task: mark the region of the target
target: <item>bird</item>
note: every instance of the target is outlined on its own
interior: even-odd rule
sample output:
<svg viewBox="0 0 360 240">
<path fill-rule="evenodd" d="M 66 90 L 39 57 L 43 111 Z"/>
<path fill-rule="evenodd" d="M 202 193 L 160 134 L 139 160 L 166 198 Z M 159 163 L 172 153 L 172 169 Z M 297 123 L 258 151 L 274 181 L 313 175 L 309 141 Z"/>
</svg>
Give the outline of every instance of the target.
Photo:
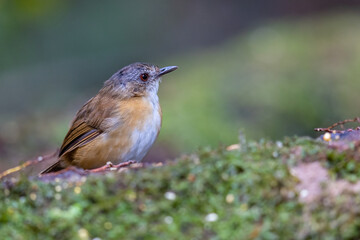
<svg viewBox="0 0 360 240">
<path fill-rule="evenodd" d="M 59 150 L 57 162 L 42 171 L 40 175 L 61 171 L 71 166 L 84 169 L 96 169 L 108 164 L 118 164 L 130 161 L 141 162 L 155 141 L 159 133 L 162 122 L 162 113 L 157 93 L 162 76 L 176 70 L 178 66 L 170 66 L 159 68 L 158 66 L 147 63 L 137 62 L 122 68 L 112 75 L 104 84 L 97 94 L 83 105 L 75 116 Z"/>
</svg>

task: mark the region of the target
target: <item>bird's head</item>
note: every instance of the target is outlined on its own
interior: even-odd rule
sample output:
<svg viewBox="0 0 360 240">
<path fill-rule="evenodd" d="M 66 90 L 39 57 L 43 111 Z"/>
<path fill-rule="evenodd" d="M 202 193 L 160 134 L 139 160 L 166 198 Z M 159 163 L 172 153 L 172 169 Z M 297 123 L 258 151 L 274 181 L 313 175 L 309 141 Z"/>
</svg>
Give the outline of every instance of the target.
<svg viewBox="0 0 360 240">
<path fill-rule="evenodd" d="M 137 62 L 129 65 L 121 69 L 113 75 L 110 79 L 105 82 L 105 87 L 113 93 L 111 94 L 118 95 L 124 97 L 131 97 L 144 96 L 148 95 L 157 94 L 158 89 L 160 81 L 162 76 L 175 70 L 179 67 L 175 66 L 170 66 L 162 68 L 150 64 Z"/>
</svg>

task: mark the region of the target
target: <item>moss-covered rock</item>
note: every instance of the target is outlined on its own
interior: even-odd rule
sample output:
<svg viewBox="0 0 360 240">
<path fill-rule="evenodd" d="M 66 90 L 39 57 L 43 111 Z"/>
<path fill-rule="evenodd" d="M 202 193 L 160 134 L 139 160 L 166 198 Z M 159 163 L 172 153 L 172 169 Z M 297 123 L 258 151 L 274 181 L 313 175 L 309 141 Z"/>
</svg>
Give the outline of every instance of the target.
<svg viewBox="0 0 360 240">
<path fill-rule="evenodd" d="M 45 178 L 29 179 L 25 177 L 14 180 L 3 181 L 0 190 L 0 239 L 173 239 L 356 239 L 360 234 L 360 200 L 355 187 L 359 178 L 359 146 L 355 143 L 343 143 L 347 148 L 330 147 L 325 143 L 307 138 L 287 138 L 281 142 L 264 141 L 242 143 L 229 148 L 201 149 L 195 154 L 183 157 L 163 165 L 150 165 L 139 168 L 130 168 L 125 171 L 89 175 L 70 180 L 60 177 L 48 182 Z M 306 185 L 299 188 L 303 179 L 293 172 L 294 167 L 316 162 L 328 173 L 326 181 L 322 181 L 319 192 L 306 191 Z M 305 200 L 308 194 L 313 194 L 311 200 Z M 331 190 L 335 185 L 338 191 Z M 340 190 L 339 180 L 342 184 Z"/>
</svg>

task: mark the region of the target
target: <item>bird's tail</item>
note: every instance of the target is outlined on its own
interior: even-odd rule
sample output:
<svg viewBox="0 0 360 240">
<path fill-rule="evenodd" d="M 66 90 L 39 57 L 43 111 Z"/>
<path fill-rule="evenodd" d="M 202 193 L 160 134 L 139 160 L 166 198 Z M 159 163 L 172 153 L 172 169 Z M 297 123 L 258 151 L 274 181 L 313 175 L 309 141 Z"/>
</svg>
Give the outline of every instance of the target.
<svg viewBox="0 0 360 240">
<path fill-rule="evenodd" d="M 42 171 L 39 175 L 48 174 L 46 173 L 56 172 L 64 169 L 64 168 L 61 163 L 61 161 L 58 161 L 46 169 Z"/>
</svg>

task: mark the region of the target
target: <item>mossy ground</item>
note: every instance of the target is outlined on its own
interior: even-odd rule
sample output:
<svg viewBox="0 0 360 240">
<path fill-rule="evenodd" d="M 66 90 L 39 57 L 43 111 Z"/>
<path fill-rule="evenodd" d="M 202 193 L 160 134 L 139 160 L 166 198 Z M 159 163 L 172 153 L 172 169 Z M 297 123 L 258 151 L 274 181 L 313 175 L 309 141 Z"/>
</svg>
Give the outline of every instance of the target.
<svg viewBox="0 0 360 240">
<path fill-rule="evenodd" d="M 21 178 L 15 183 L 4 182 L 0 187 L 0 239 L 177 239 L 356 239 L 360 234 L 360 197 L 354 191 L 344 191 L 338 196 L 322 193 L 316 200 L 309 203 L 302 201 L 297 187 L 299 180 L 291 172 L 292 167 L 301 163 L 318 161 L 331 172 L 332 180 L 344 179 L 356 182 L 359 177 L 359 147 L 355 144 L 350 144 L 346 151 L 331 148 L 324 143 L 307 138 L 288 138 L 281 142 L 263 141 L 242 143 L 238 149 L 230 151 L 222 147 L 215 149 L 201 149 L 196 154 L 185 156 L 161 166 L 147 166 L 122 172 L 110 172 L 106 174 L 83 176 L 80 181 L 69 181 L 62 179 L 48 182 L 38 179 Z"/>
</svg>

